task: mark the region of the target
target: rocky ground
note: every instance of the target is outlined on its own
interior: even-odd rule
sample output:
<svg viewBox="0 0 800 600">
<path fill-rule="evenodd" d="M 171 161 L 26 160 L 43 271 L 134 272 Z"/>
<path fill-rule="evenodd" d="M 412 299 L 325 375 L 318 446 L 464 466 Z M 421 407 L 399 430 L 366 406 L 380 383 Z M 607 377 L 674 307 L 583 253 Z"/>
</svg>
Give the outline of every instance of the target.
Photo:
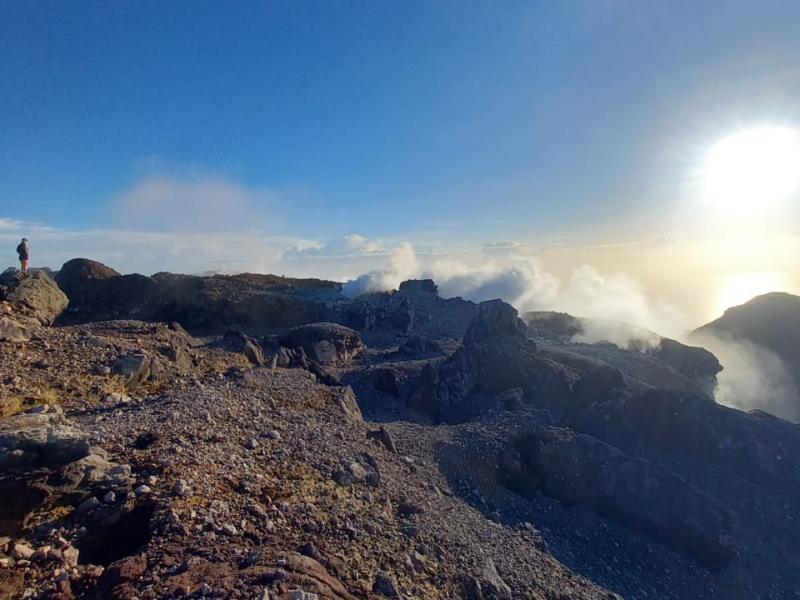
<svg viewBox="0 0 800 600">
<path fill-rule="evenodd" d="M 150 379 L 133 394 L 110 391 L 124 387 L 123 377 L 96 368 L 114 362 L 120 354 L 158 351 L 157 326 L 132 321 L 40 330 L 34 340 L 3 355 L 4 405 L 13 402 L 38 414 L 69 423 L 92 448 L 104 449 L 102 471 L 122 466 L 123 478 L 113 482 L 96 474 L 101 485 L 84 490 L 85 481 L 63 495 L 52 480 L 66 465 L 49 465 L 50 495 L 17 526 L 5 519 L 2 597 L 162 598 L 192 596 L 244 598 L 281 597 L 298 589 L 327 598 L 412 597 L 423 598 L 508 597 L 506 585 L 520 598 L 613 598 L 609 592 L 570 571 L 546 552 L 541 533 L 529 524 L 504 525 L 487 518 L 486 511 L 463 500 L 457 483 L 447 479 L 437 457 L 440 447 L 458 447 L 459 431 L 407 423 L 386 424 L 389 446 L 371 433 L 381 429 L 343 410 L 335 397 L 341 390 L 315 383 L 313 375 L 301 369 L 249 367 L 239 355 L 199 347 L 192 369 L 169 374 L 169 388 L 161 378 Z M 43 402 L 56 400 L 63 411 L 51 412 Z M 59 373 L 70 374 L 59 398 Z"/>
<path fill-rule="evenodd" d="M 762 413 L 750 415 L 718 406 L 704 393 L 720 367 L 713 354 L 669 341 L 640 350 L 571 342 L 575 320 L 567 315 L 539 315 L 537 328 L 526 327 L 507 304 L 438 300 L 433 282 L 406 282 L 397 293 L 348 302 L 329 283 L 241 277 L 237 280 L 160 275 L 148 280 L 141 305 L 126 291 L 140 276 L 121 276 L 96 263 L 71 261 L 72 282 L 59 281 L 95 313 L 66 313 L 67 299 L 47 274 L 24 280 L 6 278 L 0 301 L 0 450 L 0 598 L 313 598 L 628 599 L 800 599 L 800 525 L 798 518 L 800 427 Z M 182 314 L 194 325 L 213 313 L 217 325 L 188 332 L 171 317 Z M 280 306 L 278 317 L 254 327 L 247 309 L 260 301 L 259 315 Z M 112 313 L 146 315 L 149 320 L 106 320 Z M 186 285 L 199 293 L 183 302 Z"/>
</svg>

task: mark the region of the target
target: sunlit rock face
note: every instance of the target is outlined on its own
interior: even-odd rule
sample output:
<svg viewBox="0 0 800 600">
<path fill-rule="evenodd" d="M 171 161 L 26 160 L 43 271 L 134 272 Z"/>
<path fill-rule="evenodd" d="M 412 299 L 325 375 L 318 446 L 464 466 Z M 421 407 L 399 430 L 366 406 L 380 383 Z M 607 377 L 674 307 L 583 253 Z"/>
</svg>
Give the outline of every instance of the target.
<svg viewBox="0 0 800 600">
<path fill-rule="evenodd" d="M 48 276 L 46 271 L 40 270 L 25 277 L 19 272 L 7 271 L 0 276 L 0 298 L 6 301 L 16 316 L 25 320 L 34 325 L 52 325 L 67 307 L 68 303 L 67 297 L 55 282 Z"/>
</svg>

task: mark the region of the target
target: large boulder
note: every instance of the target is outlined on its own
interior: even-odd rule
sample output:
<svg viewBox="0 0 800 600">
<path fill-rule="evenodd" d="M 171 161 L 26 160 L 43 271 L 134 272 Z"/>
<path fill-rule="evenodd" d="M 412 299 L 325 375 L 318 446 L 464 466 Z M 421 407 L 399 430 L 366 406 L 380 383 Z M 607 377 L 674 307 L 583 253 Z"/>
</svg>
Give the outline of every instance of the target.
<svg viewBox="0 0 800 600">
<path fill-rule="evenodd" d="M 114 318 L 132 317 L 142 319 L 152 318 L 157 309 L 156 304 L 161 301 L 158 297 L 161 291 L 155 279 L 138 274 L 121 275 L 113 269 L 101 263 L 87 259 L 80 258 L 69 261 L 63 265 L 56 278 L 57 283 L 68 296 L 71 312 L 64 318 L 70 322 L 81 322 Z"/>
<path fill-rule="evenodd" d="M 243 332 L 235 329 L 229 329 L 219 341 L 218 346 L 230 352 L 241 353 L 245 355 L 252 364 L 256 365 L 263 365 L 265 361 L 262 349 L 256 340 L 252 338 Z"/>
<path fill-rule="evenodd" d="M 464 338 L 464 344 L 479 343 L 487 339 L 500 337 L 518 341 L 525 340 L 527 336 L 526 326 L 518 316 L 517 310 L 500 299 L 483 302 L 478 305 L 475 319 L 468 328 Z"/>
<path fill-rule="evenodd" d="M 65 262 L 56 276 L 56 281 L 61 289 L 67 294 L 70 299 L 79 303 L 85 300 L 85 294 L 91 290 L 87 288 L 87 282 L 108 279 L 122 275 L 112 268 L 93 260 L 82 258 L 76 258 Z"/>
<path fill-rule="evenodd" d="M 303 349 L 308 358 L 324 366 L 347 364 L 364 349 L 360 334 L 356 331 L 344 326 L 332 323 L 321 322 L 295 327 L 280 337 L 280 344 L 286 348 L 295 349 Z"/>
<path fill-rule="evenodd" d="M 5 300 L 9 303 L 13 312 L 24 316 L 41 325 L 51 325 L 68 306 L 68 298 L 55 282 L 45 272 L 41 270 L 23 278 L 20 273 L 3 273 L 0 283 L 4 289 Z"/>
<path fill-rule="evenodd" d="M 680 476 L 663 466 L 645 459 L 633 457 L 593 437 L 565 430 L 547 429 L 528 433 L 515 440 L 509 452 L 501 462 L 501 476 L 510 488 L 527 495 L 540 490 L 567 505 L 586 506 L 630 528 L 647 533 L 713 567 L 722 566 L 734 556 L 735 551 L 730 532 L 735 517 L 716 499 L 688 483 Z"/>
</svg>

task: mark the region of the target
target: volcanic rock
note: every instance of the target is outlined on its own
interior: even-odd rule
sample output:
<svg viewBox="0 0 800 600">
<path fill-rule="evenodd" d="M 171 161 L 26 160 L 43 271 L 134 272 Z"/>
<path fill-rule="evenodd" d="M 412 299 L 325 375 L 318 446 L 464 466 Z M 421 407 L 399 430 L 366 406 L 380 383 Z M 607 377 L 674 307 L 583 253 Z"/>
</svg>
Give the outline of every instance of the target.
<svg viewBox="0 0 800 600">
<path fill-rule="evenodd" d="M 464 337 L 464 344 L 480 343 L 488 338 L 503 338 L 522 342 L 527 336 L 526 326 L 518 316 L 516 309 L 501 300 L 491 300 L 478 304 L 475 320 L 470 325 Z"/>
<path fill-rule="evenodd" d="M 18 343 L 30 340 L 32 334 L 30 330 L 13 320 L 6 317 L 0 317 L 0 341 L 7 342 Z"/>
<path fill-rule="evenodd" d="M 265 361 L 262 350 L 257 341 L 252 338 L 243 332 L 235 329 L 229 329 L 218 343 L 218 346 L 232 352 L 236 352 L 243 353 L 248 359 L 252 363 L 256 365 L 262 365 Z"/>
<path fill-rule="evenodd" d="M 67 297 L 57 284 L 42 270 L 20 279 L 21 275 L 16 273 L 9 274 L 5 272 L 0 278 L 0 284 L 6 288 L 5 297 L 14 312 L 25 316 L 42 325 L 51 325 L 67 307 L 68 303 Z"/>
<path fill-rule="evenodd" d="M 703 397 L 692 396 L 669 390 L 652 390 L 627 398 L 613 398 L 575 413 L 572 425 L 577 429 L 595 436 L 611 444 L 647 455 L 655 451 L 665 451 L 682 458 L 701 461 L 728 469 L 742 476 L 760 483 L 781 486 L 791 485 L 800 491 L 800 473 L 794 461 L 782 459 L 791 456 L 800 456 L 800 427 L 782 419 L 764 418 L 719 405 Z"/>
<path fill-rule="evenodd" d="M 112 364 L 112 372 L 126 376 L 126 388 L 132 390 L 138 387 L 147 381 L 151 374 L 151 358 L 145 354 L 137 353 L 138 354 L 125 355 L 121 356 Z"/>
<path fill-rule="evenodd" d="M 521 470 L 509 478 L 509 485 L 518 489 L 530 489 L 526 478 L 533 478 L 536 487 L 567 505 L 586 505 L 632 528 L 645 531 L 713 566 L 725 564 L 734 556 L 731 529 L 734 518 L 718 501 L 688 483 L 669 469 L 641 458 L 635 458 L 591 436 L 554 430 L 530 433 L 513 442 L 514 451 L 519 455 Z"/>
<path fill-rule="evenodd" d="M 398 291 L 406 295 L 438 295 L 438 287 L 432 279 L 425 279 L 421 280 L 407 280 L 400 283 Z"/>
<path fill-rule="evenodd" d="M 83 434 L 71 426 L 59 415 L 55 413 L 35 414 L 22 413 L 0 420 L 0 449 L 0 453 L 4 454 L 17 450 L 33 453 L 37 458 L 59 464 L 65 464 L 83 458 L 89 454 L 90 447 Z"/>
<path fill-rule="evenodd" d="M 314 323 L 294 328 L 280 338 L 281 345 L 291 349 L 302 349 L 309 358 L 322 365 L 344 365 L 354 358 L 364 348 L 359 332 L 335 323 L 322 323 Z"/>
</svg>

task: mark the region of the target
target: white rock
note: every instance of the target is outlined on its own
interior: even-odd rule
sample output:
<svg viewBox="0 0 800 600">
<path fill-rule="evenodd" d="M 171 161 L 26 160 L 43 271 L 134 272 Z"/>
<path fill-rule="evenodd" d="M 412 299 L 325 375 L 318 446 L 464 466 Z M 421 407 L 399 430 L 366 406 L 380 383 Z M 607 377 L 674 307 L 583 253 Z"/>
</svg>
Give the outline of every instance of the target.
<svg viewBox="0 0 800 600">
<path fill-rule="evenodd" d="M 134 494 L 138 496 L 140 495 L 144 495 L 152 493 L 152 489 L 149 486 L 145 485 L 141 485 L 134 489 Z"/>
</svg>

